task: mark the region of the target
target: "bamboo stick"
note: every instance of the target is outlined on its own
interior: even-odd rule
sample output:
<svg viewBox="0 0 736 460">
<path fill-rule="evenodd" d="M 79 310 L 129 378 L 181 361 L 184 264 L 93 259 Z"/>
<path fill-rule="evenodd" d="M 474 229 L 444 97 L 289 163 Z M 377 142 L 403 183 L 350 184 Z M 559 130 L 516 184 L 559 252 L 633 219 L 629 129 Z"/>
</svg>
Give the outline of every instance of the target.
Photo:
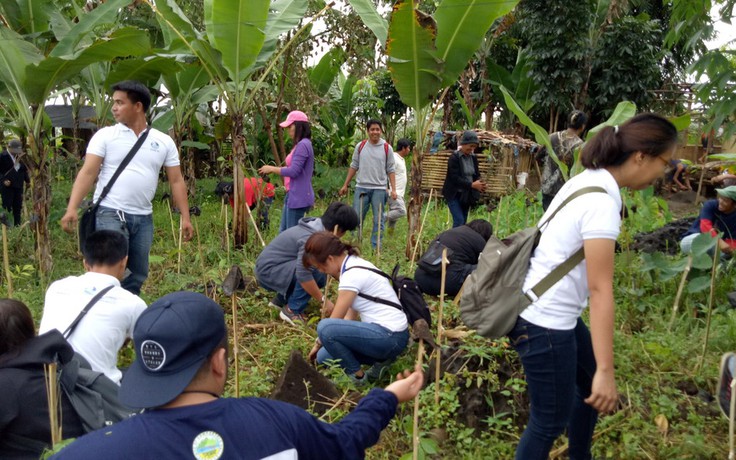
<svg viewBox="0 0 736 460">
<path fill-rule="evenodd" d="M 179 228 L 178 243 L 178 257 L 177 270 L 177 274 L 181 274 L 182 249 L 183 233 L 183 227 L 181 221 L 180 222 Z"/>
<path fill-rule="evenodd" d="M 258 226 L 255 220 L 252 215 L 250 208 L 246 202 L 245 205 L 246 211 L 250 220 L 254 227 L 256 233 L 259 239 L 262 246 L 262 248 L 266 246 L 265 242 L 262 237 L 258 228 Z"/>
<path fill-rule="evenodd" d="M 414 272 L 414 265 L 419 242 L 421 238 L 426 220 L 428 214 L 431 207 L 432 200 L 434 189 L 432 189 L 429 196 L 426 209 L 420 225 L 419 231 L 416 237 L 415 244 L 412 253 L 410 264 L 410 272 Z"/>
<path fill-rule="evenodd" d="M 327 296 L 329 289 L 330 283 L 332 279 L 331 275 L 327 274 L 326 279 L 325 286 L 323 295 L 321 313 L 321 319 L 324 319 L 326 314 L 326 308 Z M 338 230 L 339 226 L 334 224 L 332 234 L 337 235 Z"/>
<path fill-rule="evenodd" d="M 672 314 L 667 328 L 668 332 L 672 329 L 677 314 L 682 293 L 687 280 L 688 275 L 691 269 L 692 264 L 693 260 L 692 254 L 690 254 L 679 284 L 675 299 L 674 301 Z"/>
<path fill-rule="evenodd" d="M 236 296 L 234 293 L 231 297 L 232 314 L 233 332 L 233 350 L 235 382 L 234 381 L 235 391 L 235 397 L 240 398 L 239 371 L 239 354 L 238 335 L 239 333 L 237 323 L 237 301 Z"/>
<path fill-rule="evenodd" d="M 704 362 L 709 336 L 713 310 L 713 305 L 715 286 L 715 277 L 720 257 L 720 248 L 719 244 L 721 240 L 719 238 L 716 243 L 713 259 L 709 297 L 708 300 L 708 310 L 703 348 L 699 362 L 695 370 L 697 372 L 701 369 Z"/>
<path fill-rule="evenodd" d="M 438 348 L 435 350 L 436 354 L 435 379 L 435 404 L 439 406 L 439 384 L 440 376 L 441 354 L 442 344 L 443 322 L 443 311 L 445 291 L 446 281 L 446 269 L 448 261 L 447 258 L 447 248 L 444 248 L 442 252 L 441 269 L 440 303 L 439 308 L 437 332 L 437 342 Z"/>
<path fill-rule="evenodd" d="M 413 460 L 418 460 L 419 448 L 419 431 L 418 427 L 419 405 L 419 394 L 417 394 L 414 399 L 413 424 L 412 436 L 413 440 Z M 417 361 L 417 365 L 420 370 L 423 364 L 424 348 L 424 341 L 420 338 L 419 343 Z"/>
<path fill-rule="evenodd" d="M 7 226 L 3 224 L 0 224 L 2 227 L 3 253 L 3 265 L 7 282 L 7 296 L 12 299 L 13 295 L 13 290 L 12 275 L 10 271 L 9 260 L 8 248 L 7 231 Z"/>
</svg>

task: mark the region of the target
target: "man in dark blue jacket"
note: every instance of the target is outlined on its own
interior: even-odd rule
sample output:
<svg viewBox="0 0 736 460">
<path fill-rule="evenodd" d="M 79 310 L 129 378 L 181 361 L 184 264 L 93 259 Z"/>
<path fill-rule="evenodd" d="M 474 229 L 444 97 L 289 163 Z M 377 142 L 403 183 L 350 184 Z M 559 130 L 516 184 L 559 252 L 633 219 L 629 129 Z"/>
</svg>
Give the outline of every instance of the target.
<svg viewBox="0 0 736 460">
<path fill-rule="evenodd" d="M 382 430 L 395 414 L 397 404 L 414 398 L 424 382 L 420 368 L 410 374 L 406 372 L 384 390 L 374 388 L 349 415 L 336 424 L 324 423 L 300 408 L 284 403 L 260 398 L 220 399 L 227 379 L 227 333 L 222 308 L 206 296 L 191 292 L 177 292 L 165 296 L 152 304 L 139 318 L 133 331 L 137 357 L 123 379 L 119 395 L 122 402 L 132 407 L 147 409 L 144 413 L 79 438 L 52 458 L 81 460 L 103 458 L 107 460 L 139 458 L 252 459 L 330 459 L 363 458 L 365 449 L 376 443 Z"/>
<path fill-rule="evenodd" d="M 2 207 L 7 211 L 12 213 L 15 227 L 21 224 L 21 214 L 24 188 L 24 184 L 29 182 L 29 176 L 25 165 L 19 161 L 19 157 L 23 154 L 22 144 L 19 140 L 15 139 L 9 142 L 6 150 L 0 154 L 0 194 L 2 198 Z"/>
</svg>

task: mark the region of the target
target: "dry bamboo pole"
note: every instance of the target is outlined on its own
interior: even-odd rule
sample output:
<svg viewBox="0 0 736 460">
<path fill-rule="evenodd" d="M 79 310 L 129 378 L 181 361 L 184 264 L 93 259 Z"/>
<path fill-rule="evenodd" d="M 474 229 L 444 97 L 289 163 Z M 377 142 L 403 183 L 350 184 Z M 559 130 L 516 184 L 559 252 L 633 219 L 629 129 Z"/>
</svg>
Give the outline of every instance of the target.
<svg viewBox="0 0 736 460">
<path fill-rule="evenodd" d="M 380 266 L 381 250 L 382 243 L 381 240 L 381 230 L 383 223 L 383 205 L 379 203 L 379 215 L 374 217 L 375 218 L 377 217 L 378 222 L 377 231 L 376 259 L 376 266 Z"/>
<path fill-rule="evenodd" d="M 7 282 L 7 296 L 11 299 L 13 296 L 13 289 L 12 276 L 10 271 L 9 260 L 8 248 L 7 231 L 7 226 L 1 223 L 2 229 L 3 253 L 3 265 L 6 278 Z"/>
<path fill-rule="evenodd" d="M 246 211 L 251 222 L 259 239 L 262 246 L 263 247 L 267 246 L 266 245 L 258 228 L 258 226 L 253 217 L 250 208 L 246 203 L 245 205 Z"/>
<path fill-rule="evenodd" d="M 174 222 L 173 215 L 171 208 L 171 202 L 167 200 L 167 208 L 170 220 L 172 234 L 172 238 L 174 245 L 178 245 L 177 241 Z"/>
<path fill-rule="evenodd" d="M 689 274 L 692 265 L 693 259 L 692 254 L 688 255 L 688 260 L 683 272 L 678 288 L 674 302 L 672 314 L 667 328 L 668 332 L 672 329 L 679 307 L 681 296 Z"/>
<path fill-rule="evenodd" d="M 700 359 L 696 367 L 695 372 L 697 372 L 701 369 L 704 362 L 709 336 L 713 310 L 713 305 L 715 286 L 715 277 L 719 261 L 720 251 L 719 244 L 721 240 L 719 237 L 716 242 L 713 258 L 713 262 L 711 276 L 710 289 L 708 301 L 708 310 L 703 348 Z"/>
<path fill-rule="evenodd" d="M 180 222 L 179 228 L 178 243 L 178 255 L 177 274 L 181 274 L 182 249 L 183 233 L 183 227 L 181 221 Z"/>
<path fill-rule="evenodd" d="M 447 247 L 442 250 L 441 271 L 440 301 L 439 308 L 437 331 L 437 343 L 438 347 L 435 351 L 436 355 L 435 378 L 435 405 L 439 407 L 439 384 L 440 376 L 441 354 L 442 344 L 443 322 L 443 313 L 445 290 L 446 281 L 447 253 Z"/>
<path fill-rule="evenodd" d="M 194 218 L 194 224 L 197 240 L 198 255 L 199 257 L 201 269 L 204 274 L 205 269 L 205 265 L 204 263 L 201 244 L 199 231 L 198 226 L 198 219 Z"/>
<path fill-rule="evenodd" d="M 417 394 L 414 399 L 413 422 L 412 439 L 413 437 L 413 460 L 418 460 L 419 448 L 419 431 L 418 427 L 419 405 L 419 394 Z M 420 338 L 419 343 L 417 361 L 417 365 L 414 367 L 421 369 L 423 365 L 424 347 L 424 341 Z"/>
<path fill-rule="evenodd" d="M 234 292 L 231 297 L 233 333 L 233 358 L 234 356 L 235 397 L 239 398 L 240 394 L 239 375 L 239 354 L 238 333 L 239 333 L 237 325 L 237 298 Z"/>
<path fill-rule="evenodd" d="M 51 445 L 53 446 L 62 441 L 62 416 L 60 408 L 59 387 L 57 376 L 57 364 L 53 362 L 44 365 L 44 372 L 48 407 L 49 421 L 50 425 Z"/>
<path fill-rule="evenodd" d="M 228 222 L 229 220 L 228 211 L 228 207 L 225 207 L 224 220 L 225 239 L 227 259 L 227 260 L 229 264 L 231 259 L 230 256 L 230 247 L 229 230 L 229 226 Z"/>
<path fill-rule="evenodd" d="M 697 192 L 694 199 L 693 204 L 697 204 L 699 198 L 702 191 L 702 187 L 704 180 L 705 169 L 705 164 L 703 164 L 699 181 Z"/>
<path fill-rule="evenodd" d="M 497 215 L 496 220 L 496 224 L 494 228 L 494 233 L 498 234 L 499 229 L 501 213 L 502 209 L 503 197 L 500 197 L 499 200 L 498 206 L 496 209 Z"/>
<path fill-rule="evenodd" d="M 736 452 L 734 448 L 734 434 L 736 410 L 736 379 L 732 378 L 730 384 L 731 396 L 730 400 L 729 417 L 729 454 L 728 459 L 732 460 L 736 459 Z"/>
<path fill-rule="evenodd" d="M 414 272 L 414 265 L 419 244 L 423 231 L 427 216 L 431 207 L 433 194 L 434 189 L 431 189 L 426 208 L 424 215 L 420 224 L 419 231 L 416 237 L 415 244 L 412 253 L 410 264 L 410 272 Z"/>
</svg>

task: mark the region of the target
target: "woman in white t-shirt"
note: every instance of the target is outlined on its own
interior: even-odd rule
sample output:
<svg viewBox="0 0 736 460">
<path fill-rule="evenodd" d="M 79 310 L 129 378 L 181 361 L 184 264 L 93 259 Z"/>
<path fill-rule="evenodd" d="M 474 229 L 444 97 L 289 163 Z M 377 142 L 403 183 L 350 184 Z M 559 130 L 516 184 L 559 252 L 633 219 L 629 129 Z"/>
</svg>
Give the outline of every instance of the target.
<svg viewBox="0 0 736 460">
<path fill-rule="evenodd" d="M 361 384 L 367 379 L 378 380 L 383 372 L 406 347 L 409 337 L 408 324 L 405 313 L 396 307 L 370 300 L 362 295 L 400 304 L 398 299 L 388 279 L 372 270 L 377 270 L 374 265 L 358 256 L 357 248 L 341 241 L 336 235 L 324 231 L 313 234 L 306 242 L 303 262 L 306 267 L 313 267 L 339 280 L 338 295 L 332 311 L 327 312 L 329 318 L 323 319 L 317 326 L 318 338 L 308 357 L 322 364 L 329 360 L 336 360 L 354 383 Z M 365 364 L 373 366 L 365 373 L 360 366 Z M 360 321 L 355 320 L 360 314 Z"/>
<path fill-rule="evenodd" d="M 582 246 L 585 252 L 585 259 L 522 312 L 509 336 L 521 359 L 526 376 L 531 406 L 530 418 L 516 451 L 516 460 L 547 459 L 553 442 L 567 428 L 569 439 L 569 455 L 571 459 L 590 459 L 591 440 L 598 414 L 614 411 L 618 398 L 614 374 L 613 341 L 614 317 L 613 283 L 615 242 L 619 232 L 621 204 L 619 188 L 644 189 L 663 174 L 677 147 L 677 130 L 669 121 L 655 114 L 639 114 L 620 126 L 605 127 L 583 147 L 581 161 L 586 170 L 568 181 L 560 190 L 539 222 L 544 222 L 565 199 L 579 189 L 593 185 L 604 188 L 607 193 L 588 193 L 575 198 L 556 215 L 543 230 L 539 244 L 533 254 L 523 288 L 526 292 Z M 590 299 L 590 331 L 579 317 Z"/>
</svg>

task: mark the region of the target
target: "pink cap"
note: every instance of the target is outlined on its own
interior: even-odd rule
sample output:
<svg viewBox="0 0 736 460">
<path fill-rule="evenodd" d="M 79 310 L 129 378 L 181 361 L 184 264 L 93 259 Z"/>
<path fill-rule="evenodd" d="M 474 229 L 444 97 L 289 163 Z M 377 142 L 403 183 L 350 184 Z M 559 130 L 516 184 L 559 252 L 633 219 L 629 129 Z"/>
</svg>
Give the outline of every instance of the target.
<svg viewBox="0 0 736 460">
<path fill-rule="evenodd" d="M 288 115 L 285 121 L 279 124 L 283 129 L 298 121 L 301 122 L 310 122 L 307 116 L 304 112 L 300 111 L 291 111 Z"/>
</svg>

